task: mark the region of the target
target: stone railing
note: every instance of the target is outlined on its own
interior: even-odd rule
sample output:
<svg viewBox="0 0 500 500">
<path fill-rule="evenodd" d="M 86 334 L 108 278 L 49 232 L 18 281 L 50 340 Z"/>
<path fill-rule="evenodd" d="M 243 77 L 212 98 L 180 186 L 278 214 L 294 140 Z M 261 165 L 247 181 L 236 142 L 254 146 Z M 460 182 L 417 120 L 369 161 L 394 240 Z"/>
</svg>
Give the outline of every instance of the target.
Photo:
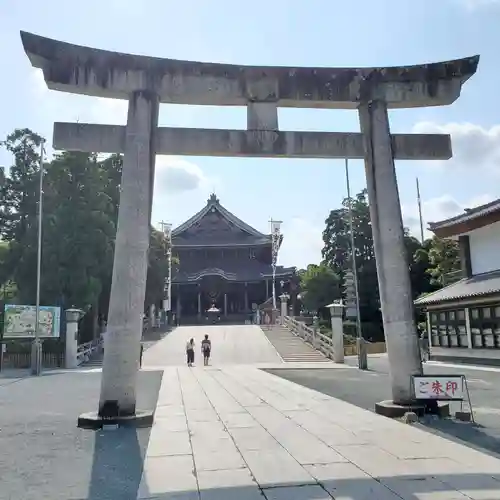
<svg viewBox="0 0 500 500">
<path fill-rule="evenodd" d="M 318 350 L 322 352 L 325 356 L 331 359 L 333 358 L 333 344 L 332 340 L 329 336 L 319 333 L 314 327 L 305 325 L 304 323 L 286 315 L 282 325 L 289 329 L 293 334 L 298 336 Z M 373 343 L 366 341 L 365 342 L 367 354 L 378 354 L 387 352 L 385 342 L 379 342 Z M 344 356 L 352 356 L 357 354 L 357 348 L 356 344 L 344 345 Z"/>
<path fill-rule="evenodd" d="M 92 356 L 95 353 L 101 349 L 103 344 L 103 337 L 102 335 L 97 339 L 91 341 L 83 343 L 78 346 L 77 357 L 78 363 L 76 364 L 80 365 L 88 361 Z"/>
<path fill-rule="evenodd" d="M 365 340 L 366 350 L 367 354 L 381 354 L 386 352 L 386 346 L 385 342 L 369 342 Z M 345 356 L 352 356 L 357 355 L 357 347 L 356 343 L 351 345 L 346 345 L 344 348 Z"/>
<path fill-rule="evenodd" d="M 323 353 L 327 358 L 333 358 L 333 346 L 332 339 L 329 337 L 320 333 L 314 327 L 305 325 L 302 321 L 298 321 L 291 317 L 285 315 L 283 325 L 287 328 L 294 334 L 301 338 L 306 342 L 312 345 L 316 349 Z"/>
</svg>

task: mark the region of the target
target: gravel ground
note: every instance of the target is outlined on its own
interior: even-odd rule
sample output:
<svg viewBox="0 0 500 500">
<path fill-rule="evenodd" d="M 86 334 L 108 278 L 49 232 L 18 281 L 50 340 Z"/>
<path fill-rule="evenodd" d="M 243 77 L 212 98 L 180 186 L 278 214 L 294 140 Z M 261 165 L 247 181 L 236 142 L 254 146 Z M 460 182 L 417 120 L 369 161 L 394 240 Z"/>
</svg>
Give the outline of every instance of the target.
<svg viewBox="0 0 500 500">
<path fill-rule="evenodd" d="M 46 371 L 41 377 L 27 377 L 24 372 L 8 372 L 0 374 L 0 500 L 78 500 L 83 499 L 102 500 L 106 499 L 135 500 L 142 472 L 142 461 L 149 438 L 150 429 L 120 429 L 112 431 L 92 431 L 80 429 L 76 426 L 78 414 L 96 409 L 99 395 L 101 372 L 79 370 L 78 372 L 66 373 Z M 139 375 L 138 390 L 138 408 L 155 409 L 162 372 L 144 371 Z"/>
</svg>

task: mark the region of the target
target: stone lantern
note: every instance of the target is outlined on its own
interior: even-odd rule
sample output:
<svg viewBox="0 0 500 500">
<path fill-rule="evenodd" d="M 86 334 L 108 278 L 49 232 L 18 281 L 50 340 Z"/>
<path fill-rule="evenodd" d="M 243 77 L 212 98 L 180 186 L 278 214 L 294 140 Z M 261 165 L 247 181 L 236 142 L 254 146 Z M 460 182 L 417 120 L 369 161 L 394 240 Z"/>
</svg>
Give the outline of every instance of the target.
<svg viewBox="0 0 500 500">
<path fill-rule="evenodd" d="M 344 363 L 344 348 L 343 325 L 343 315 L 344 305 L 340 299 L 339 301 L 335 301 L 325 307 L 329 308 L 331 319 L 332 339 L 333 361 L 337 363 Z"/>
<path fill-rule="evenodd" d="M 65 311 L 66 323 L 65 358 L 65 367 L 70 369 L 78 367 L 78 323 L 84 314 L 82 310 L 74 308 L 70 308 Z"/>
</svg>

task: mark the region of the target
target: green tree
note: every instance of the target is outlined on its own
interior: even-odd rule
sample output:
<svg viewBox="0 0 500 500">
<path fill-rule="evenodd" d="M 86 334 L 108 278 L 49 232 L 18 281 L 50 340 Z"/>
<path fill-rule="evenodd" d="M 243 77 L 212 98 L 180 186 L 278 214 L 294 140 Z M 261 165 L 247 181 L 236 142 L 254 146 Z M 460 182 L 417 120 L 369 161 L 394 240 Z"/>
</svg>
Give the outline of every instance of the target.
<svg viewBox="0 0 500 500">
<path fill-rule="evenodd" d="M 17 129 L 7 136 L 6 140 L 0 143 L 13 157 L 14 163 L 10 168 L 8 176 L 4 177 L 0 187 L 0 237 L 7 241 L 15 241 L 21 244 L 29 228 L 29 224 L 37 212 L 39 193 L 38 175 L 40 158 L 39 153 L 42 137 L 28 129 Z"/>
<path fill-rule="evenodd" d="M 122 162 L 122 155 L 112 155 L 100 161 L 94 153 L 65 153 L 56 156 L 44 165 L 41 303 L 61 306 L 65 308 L 73 306 L 92 312 L 85 317 L 106 317 L 111 286 L 114 246 L 119 203 Z M 14 163 L 0 188 L 0 237 L 4 240 L 0 248 L 0 284 L 17 283 L 20 300 L 25 303 L 34 303 L 36 291 L 36 262 L 38 229 L 39 163 L 38 151 L 42 138 L 28 129 L 19 129 L 10 134 L 2 144 L 13 155 Z M 146 303 L 158 303 L 163 297 L 164 282 L 168 271 L 165 239 L 162 233 L 152 229 L 146 297 Z"/>
<path fill-rule="evenodd" d="M 381 319 L 377 272 L 367 191 L 363 190 L 354 197 L 352 203 L 353 227 L 357 269 L 359 284 L 361 322 L 370 324 L 370 336 L 377 337 L 382 326 Z M 326 221 L 326 226 L 323 236 L 324 243 L 323 256 L 326 263 L 343 279 L 345 271 L 351 268 L 351 251 L 348 213 L 349 201 L 346 197 L 342 203 L 342 207 L 332 211 Z M 428 271 L 431 264 L 429 259 L 428 248 L 424 246 L 405 229 L 405 244 L 413 297 L 435 290 Z M 368 325 L 362 328 L 367 331 Z"/>
<path fill-rule="evenodd" d="M 37 211 L 39 195 L 39 153 L 42 137 L 28 129 L 15 129 L 5 140 L 0 143 L 13 156 L 13 163 L 9 169 L 9 176 L 4 175 L 0 187 L 0 239 L 7 243 L 4 247 L 0 272 L 0 277 L 3 282 L 15 280 L 16 273 L 21 268 L 29 253 L 29 243 L 32 237 Z"/>
<path fill-rule="evenodd" d="M 43 237 L 43 297 L 46 302 L 60 304 L 66 307 L 76 306 L 85 309 L 95 306 L 102 288 L 102 280 L 109 272 L 113 254 L 113 242 L 116 230 L 113 215 L 114 209 L 111 198 L 104 190 L 107 180 L 107 173 L 100 165 L 95 155 L 84 153 L 63 153 L 56 156 L 48 167 L 45 179 L 45 195 Z"/>
<path fill-rule="evenodd" d="M 429 272 L 432 284 L 443 287 L 445 275 L 460 270 L 460 261 L 458 243 L 452 239 L 439 238 L 435 236 L 429 240 L 428 248 Z"/>
<path fill-rule="evenodd" d="M 425 293 L 428 293 L 436 290 L 436 286 L 432 282 L 429 272 L 430 265 L 428 252 L 429 248 L 429 240 L 425 240 L 423 246 L 420 241 L 406 233 L 405 236 L 405 241 L 410 271 L 410 276 L 412 288 L 412 294 L 414 299 Z"/>
<path fill-rule="evenodd" d="M 304 270 L 299 271 L 301 294 L 301 301 L 307 310 L 317 312 L 323 307 L 330 303 L 334 300 L 338 300 L 341 296 L 340 283 L 340 277 L 331 268 L 324 264 L 319 265 L 311 264 Z"/>
<path fill-rule="evenodd" d="M 361 318 L 364 322 L 380 322 L 378 287 L 376 266 L 370 217 L 367 191 L 363 190 L 352 199 L 353 230 L 354 236 L 356 261 L 359 285 L 360 306 Z M 344 272 L 351 268 L 351 250 L 348 207 L 349 209 L 349 201 L 346 197 L 342 203 L 342 207 L 331 211 L 326 221 L 326 227 L 323 233 L 324 248 L 322 253 L 325 263 L 333 269 L 335 273 L 341 277 L 343 287 Z"/>
</svg>

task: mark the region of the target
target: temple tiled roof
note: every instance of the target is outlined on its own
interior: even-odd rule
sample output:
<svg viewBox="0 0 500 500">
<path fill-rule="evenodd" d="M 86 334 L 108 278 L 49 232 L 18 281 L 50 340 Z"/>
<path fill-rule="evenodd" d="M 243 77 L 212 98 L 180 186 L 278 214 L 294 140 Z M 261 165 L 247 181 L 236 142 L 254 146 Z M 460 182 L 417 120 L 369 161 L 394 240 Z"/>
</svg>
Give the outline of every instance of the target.
<svg viewBox="0 0 500 500">
<path fill-rule="evenodd" d="M 271 235 L 263 234 L 247 224 L 223 207 L 216 196 L 213 193 L 208 200 L 206 206 L 192 217 L 172 231 L 172 242 L 174 247 L 203 247 L 226 246 L 271 245 Z"/>
<path fill-rule="evenodd" d="M 500 211 L 500 199 L 498 199 L 489 203 L 469 209 L 465 209 L 463 213 L 453 217 L 440 221 L 429 223 L 429 229 L 433 231 L 453 226 L 477 219 L 493 213 Z"/>
<path fill-rule="evenodd" d="M 193 269 L 181 269 L 173 274 L 173 283 L 197 282 L 207 276 L 219 276 L 228 281 L 256 281 L 272 276 L 272 266 L 256 261 L 236 262 L 227 261 L 223 262 L 212 262 L 210 267 Z M 278 278 L 291 275 L 295 273 L 295 267 L 289 267 L 277 266 L 276 271 L 276 277 Z"/>
<path fill-rule="evenodd" d="M 484 296 L 500 292 L 500 270 L 491 272 L 480 274 L 467 278 L 461 280 L 434 292 L 424 295 L 415 301 L 415 306 L 423 306 L 442 303 L 456 300 L 472 298 Z"/>
</svg>

